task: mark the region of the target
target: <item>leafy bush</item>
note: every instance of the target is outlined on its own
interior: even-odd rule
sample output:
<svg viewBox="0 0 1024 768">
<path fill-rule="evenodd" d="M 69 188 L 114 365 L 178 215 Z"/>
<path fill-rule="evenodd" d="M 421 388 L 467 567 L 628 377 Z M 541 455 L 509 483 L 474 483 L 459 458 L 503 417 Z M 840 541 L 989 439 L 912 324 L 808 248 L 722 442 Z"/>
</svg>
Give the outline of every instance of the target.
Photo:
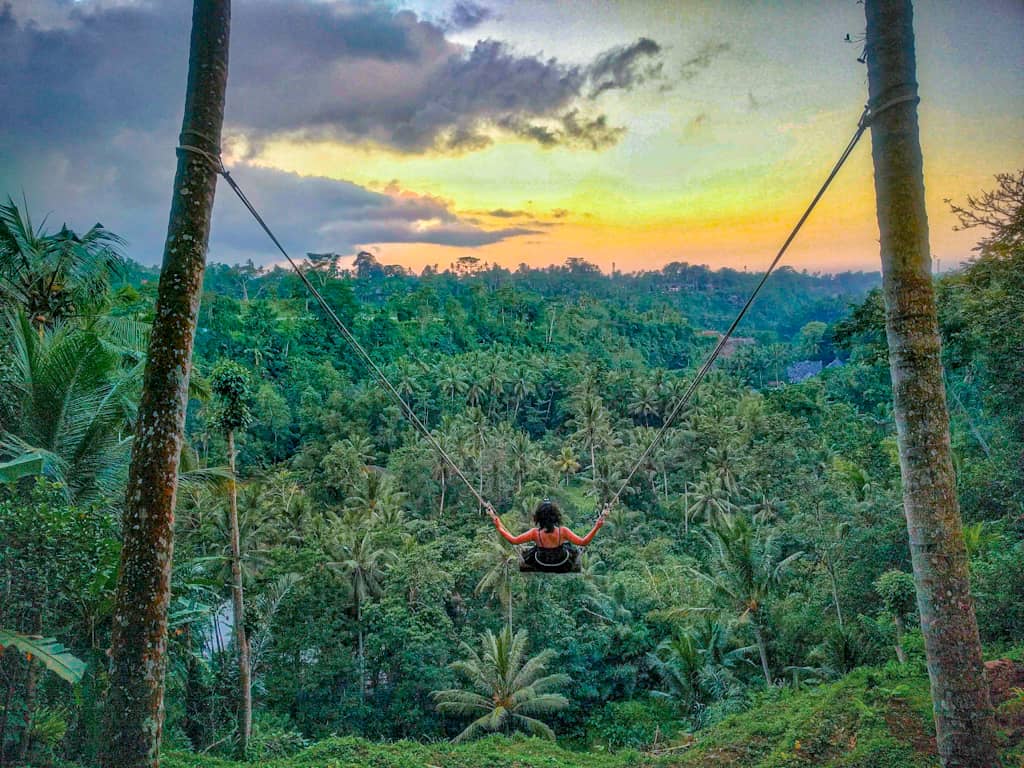
<svg viewBox="0 0 1024 768">
<path fill-rule="evenodd" d="M 254 720 L 252 733 L 247 752 L 247 758 L 252 761 L 262 762 L 271 759 L 292 756 L 309 746 L 310 742 L 300 733 L 291 727 L 286 717 L 261 711 Z"/>
<path fill-rule="evenodd" d="M 681 718 L 677 708 L 669 702 L 650 698 L 608 703 L 586 722 L 587 741 L 613 748 L 633 747 L 638 748 L 648 747 L 654 743 L 670 741 L 689 726 L 687 721 Z"/>
</svg>

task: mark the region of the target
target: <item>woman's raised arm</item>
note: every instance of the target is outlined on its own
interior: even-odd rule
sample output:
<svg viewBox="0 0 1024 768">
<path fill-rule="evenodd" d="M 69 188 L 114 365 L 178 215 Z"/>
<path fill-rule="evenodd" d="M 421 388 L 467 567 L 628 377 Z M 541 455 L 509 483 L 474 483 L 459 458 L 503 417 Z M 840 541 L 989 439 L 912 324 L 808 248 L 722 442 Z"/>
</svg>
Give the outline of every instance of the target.
<svg viewBox="0 0 1024 768">
<path fill-rule="evenodd" d="M 510 533 L 504 526 L 500 518 L 492 507 L 488 504 L 487 511 L 500 535 L 512 544 L 520 544 L 536 540 L 537 529 L 532 529 L 524 533 L 517 536 Z"/>
<path fill-rule="evenodd" d="M 581 537 L 576 534 L 567 527 L 562 527 L 562 536 L 578 546 L 587 546 L 592 540 L 598 531 L 603 525 L 609 510 L 606 506 L 602 511 L 591 530 L 585 536 Z"/>
</svg>

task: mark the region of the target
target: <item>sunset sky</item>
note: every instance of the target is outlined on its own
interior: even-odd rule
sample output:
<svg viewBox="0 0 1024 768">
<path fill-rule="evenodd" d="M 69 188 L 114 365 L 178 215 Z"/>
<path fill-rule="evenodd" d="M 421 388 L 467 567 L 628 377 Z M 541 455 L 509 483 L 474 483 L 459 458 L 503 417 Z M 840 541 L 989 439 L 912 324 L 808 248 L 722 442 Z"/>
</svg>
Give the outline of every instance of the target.
<svg viewBox="0 0 1024 768">
<path fill-rule="evenodd" d="M 851 135 L 866 98 L 866 68 L 857 61 L 864 26 L 863 7 L 852 0 L 766 3 L 722 0 L 670 2 L 478 2 L 347 3 L 304 0 L 235 0 L 224 159 L 291 250 L 351 253 L 367 248 L 382 261 L 418 268 L 470 256 L 508 266 L 559 263 L 572 256 L 629 272 L 677 261 L 760 270 L 769 260 Z M 26 199 L 34 216 L 84 229 L 97 220 L 128 238 L 131 257 L 158 264 L 166 225 L 187 62 L 189 4 L 183 0 L 15 0 L 0 11 L 0 86 L 6 113 L 0 123 L 0 193 Z M 968 255 L 976 233 L 956 233 L 944 202 L 990 186 L 992 174 L 1024 166 L 1024 4 L 1019 0 L 935 1 L 915 7 L 922 131 L 932 250 L 947 269 Z M 869 137 L 865 139 L 786 259 L 791 266 L 813 270 L 878 269 Z M 224 186 L 218 192 L 210 252 L 212 261 L 272 263 L 273 251 Z"/>
</svg>

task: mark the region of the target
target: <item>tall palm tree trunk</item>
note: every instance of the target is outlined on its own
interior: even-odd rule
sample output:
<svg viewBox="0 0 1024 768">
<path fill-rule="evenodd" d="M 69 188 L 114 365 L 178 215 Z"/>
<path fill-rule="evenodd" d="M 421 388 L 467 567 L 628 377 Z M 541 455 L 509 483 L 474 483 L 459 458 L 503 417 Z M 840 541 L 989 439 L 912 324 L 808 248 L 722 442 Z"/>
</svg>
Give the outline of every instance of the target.
<svg viewBox="0 0 1024 768">
<path fill-rule="evenodd" d="M 217 176 L 209 161 L 197 154 L 181 152 L 178 159 L 168 230 L 129 471 L 123 519 L 123 542 L 113 620 L 109 695 L 106 716 L 106 737 L 101 764 L 107 768 L 157 768 L 162 726 L 167 637 L 167 619 L 173 551 L 173 519 L 193 345 Z M 217 153 L 221 135 L 228 67 L 230 0 L 194 0 L 189 68 L 182 132 L 182 142 Z"/>
<path fill-rule="evenodd" d="M 826 554 L 825 559 L 826 570 L 829 577 L 831 590 L 836 613 L 838 626 L 840 630 L 844 630 L 844 619 L 841 607 L 838 590 L 838 583 L 835 564 L 830 554 Z"/>
<path fill-rule="evenodd" d="M 244 589 L 241 562 L 240 534 L 237 501 L 236 458 L 234 430 L 227 430 L 228 457 L 230 470 L 229 489 L 229 517 L 230 531 L 233 621 L 236 641 L 239 682 L 238 718 L 239 752 L 243 757 L 247 750 L 251 734 L 252 712 L 250 651 L 245 626 L 245 614 Z"/>
<path fill-rule="evenodd" d="M 446 497 L 447 480 L 446 479 L 447 473 L 445 468 L 442 468 L 440 479 L 440 485 L 441 487 L 440 492 L 439 517 L 443 517 L 445 505 Z"/>
<path fill-rule="evenodd" d="M 512 636 L 513 630 L 513 590 L 511 580 L 511 574 L 508 575 L 509 582 L 507 586 L 507 622 L 509 635 Z"/>
<path fill-rule="evenodd" d="M 905 631 L 905 625 L 903 617 L 897 614 L 894 618 L 895 632 L 895 650 L 899 663 L 906 664 L 908 659 L 902 643 Z"/>
<path fill-rule="evenodd" d="M 358 653 L 359 677 L 359 683 L 360 699 L 365 698 L 366 685 L 364 637 L 361 613 L 361 601 L 357 596 L 355 605 L 356 611 L 357 631 Z"/>
<path fill-rule="evenodd" d="M 770 669 L 766 644 L 759 621 L 755 618 L 753 621 L 753 629 L 765 680 L 765 684 L 768 689 L 772 686 L 772 677 Z"/>
<path fill-rule="evenodd" d="M 940 345 L 932 279 L 916 101 L 916 65 L 910 0 L 866 0 L 869 95 L 876 112 L 871 128 L 888 343 L 905 511 L 922 628 L 931 684 L 939 755 L 944 766 L 997 767 L 992 706 L 984 674 L 978 630 L 969 585 L 966 555 L 950 448 L 949 421 L 940 360 Z"/>
</svg>

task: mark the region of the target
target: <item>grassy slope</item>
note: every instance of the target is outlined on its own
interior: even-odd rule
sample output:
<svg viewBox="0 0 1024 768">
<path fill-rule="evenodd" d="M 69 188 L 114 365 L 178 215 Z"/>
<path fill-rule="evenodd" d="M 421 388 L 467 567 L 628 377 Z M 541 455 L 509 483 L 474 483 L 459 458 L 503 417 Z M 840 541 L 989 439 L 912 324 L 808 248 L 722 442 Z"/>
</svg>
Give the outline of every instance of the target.
<svg viewBox="0 0 1024 768">
<path fill-rule="evenodd" d="M 533 739 L 493 737 L 465 745 L 404 743 L 375 744 L 354 738 L 330 739 L 289 758 L 260 764 L 272 768 L 630 768 L 794 768 L 798 766 L 826 766 L 830 768 L 939 768 L 932 737 L 928 681 L 922 669 L 912 673 L 892 666 L 882 670 L 859 670 L 836 683 L 800 692 L 784 690 L 749 711 L 732 717 L 704 732 L 695 744 L 656 756 L 631 752 L 610 754 L 570 752 L 552 743 Z M 177 753 L 165 756 L 163 768 L 242 768 L 247 765 L 211 758 Z M 1018 765 L 1021 746 L 1007 753 L 1008 765 Z"/>
</svg>

